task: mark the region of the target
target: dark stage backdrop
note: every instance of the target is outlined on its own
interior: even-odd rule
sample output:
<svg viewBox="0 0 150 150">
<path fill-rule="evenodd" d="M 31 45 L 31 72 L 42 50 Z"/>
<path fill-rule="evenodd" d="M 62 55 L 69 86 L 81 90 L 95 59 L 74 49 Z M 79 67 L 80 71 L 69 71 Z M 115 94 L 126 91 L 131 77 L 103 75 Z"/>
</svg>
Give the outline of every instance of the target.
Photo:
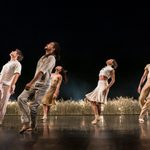
<svg viewBox="0 0 150 150">
<path fill-rule="evenodd" d="M 111 89 L 108 97 L 113 98 L 120 96 L 124 96 L 138 98 L 137 89 L 138 84 L 143 72 L 145 65 L 150 62 L 150 23 L 149 19 L 150 15 L 150 8 L 137 8 L 127 9 L 119 8 L 115 9 L 111 8 L 83 7 L 62 7 L 65 5 L 50 5 L 50 2 L 44 3 L 36 3 L 36 8 L 34 4 L 18 4 L 16 1 L 3 4 L 0 13 L 1 22 L 0 23 L 0 68 L 9 60 L 9 53 L 16 48 L 18 48 L 22 50 L 24 54 L 24 59 L 22 62 L 23 69 L 22 70 L 22 74 L 17 84 L 17 88 L 15 93 L 12 97 L 15 99 L 22 91 L 26 83 L 30 81 L 33 77 L 37 61 L 44 53 L 43 48 L 48 41 L 59 41 L 61 48 L 61 59 L 57 63 L 57 65 L 61 65 L 68 70 L 68 83 L 62 85 L 60 93 L 60 98 L 69 99 L 83 99 L 85 94 L 93 90 L 97 86 L 98 74 L 100 69 L 105 66 L 105 61 L 109 58 L 115 58 L 118 63 L 118 67 L 116 71 L 116 82 Z"/>
</svg>

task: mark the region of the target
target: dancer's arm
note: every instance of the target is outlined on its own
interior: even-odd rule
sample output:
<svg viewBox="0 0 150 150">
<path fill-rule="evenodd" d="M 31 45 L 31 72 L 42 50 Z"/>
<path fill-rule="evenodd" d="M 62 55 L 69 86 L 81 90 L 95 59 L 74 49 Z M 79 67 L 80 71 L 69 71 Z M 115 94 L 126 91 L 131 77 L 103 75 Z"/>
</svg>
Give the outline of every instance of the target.
<svg viewBox="0 0 150 150">
<path fill-rule="evenodd" d="M 145 80 L 146 80 L 148 73 L 148 69 L 145 69 L 140 81 L 138 88 L 138 93 L 142 92 L 141 91 L 141 87 Z"/>
<path fill-rule="evenodd" d="M 10 93 L 13 94 L 15 90 L 15 87 L 17 86 L 15 86 L 18 79 L 20 75 L 19 73 L 15 73 L 13 77 L 12 81 L 10 85 Z"/>
<path fill-rule="evenodd" d="M 30 82 L 26 84 L 25 89 L 30 89 L 35 82 L 43 76 L 43 72 L 41 71 L 39 71 Z"/>
<path fill-rule="evenodd" d="M 107 85 L 108 90 L 115 82 L 115 70 L 112 70 L 111 73 L 111 80 L 108 86 Z"/>
<path fill-rule="evenodd" d="M 108 92 L 106 91 L 109 90 L 111 86 L 115 83 L 115 70 L 112 70 L 111 73 L 111 80 L 107 87 L 105 88 L 104 93 Z"/>
</svg>

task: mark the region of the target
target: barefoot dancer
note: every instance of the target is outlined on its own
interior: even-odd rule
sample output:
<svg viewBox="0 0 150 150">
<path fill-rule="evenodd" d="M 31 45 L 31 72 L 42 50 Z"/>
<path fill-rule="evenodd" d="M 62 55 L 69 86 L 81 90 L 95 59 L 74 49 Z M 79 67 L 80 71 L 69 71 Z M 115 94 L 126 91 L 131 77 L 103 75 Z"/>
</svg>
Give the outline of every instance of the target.
<svg viewBox="0 0 150 150">
<path fill-rule="evenodd" d="M 57 56 L 59 52 L 59 44 L 56 42 L 51 42 L 47 44 L 44 49 L 46 50 L 45 55 L 44 55 L 39 59 L 36 70 L 35 75 L 32 80 L 28 83 L 23 91 L 19 96 L 18 99 L 18 103 L 21 113 L 21 117 L 22 127 L 20 131 L 20 133 L 22 133 L 26 131 L 28 129 L 32 130 L 36 128 L 36 121 L 38 106 L 40 105 L 41 101 L 41 100 L 49 86 L 50 82 L 50 77 L 49 77 L 53 68 L 54 68 L 56 60 L 55 57 L 57 57 Z M 30 108 L 28 105 L 28 98 L 35 93 L 34 99 L 30 105 Z"/>
<path fill-rule="evenodd" d="M 52 105 L 56 105 L 56 98 L 58 97 L 61 84 L 62 84 L 62 80 L 64 79 L 65 83 L 67 79 L 66 78 L 66 72 L 63 68 L 62 66 L 57 66 L 55 69 L 55 73 L 52 73 L 51 76 L 51 83 L 49 88 L 45 94 L 42 100 L 43 108 L 43 122 L 46 122 L 48 113 L 49 113 L 50 109 L 50 108 Z"/>
<path fill-rule="evenodd" d="M 115 70 L 113 70 L 117 68 L 117 66 L 118 66 L 116 61 L 114 60 L 116 59 L 108 59 L 106 62 L 107 66 L 106 66 L 100 70 L 99 75 L 99 79 L 97 87 L 91 92 L 85 95 L 87 100 L 91 102 L 92 107 L 95 117 L 95 119 L 90 123 L 95 124 L 99 121 L 99 117 L 101 113 L 101 104 L 106 104 L 107 102 L 107 97 L 110 87 L 114 84 L 115 80 Z M 111 77 L 111 80 L 108 85 L 108 79 L 110 79 Z"/>
</svg>

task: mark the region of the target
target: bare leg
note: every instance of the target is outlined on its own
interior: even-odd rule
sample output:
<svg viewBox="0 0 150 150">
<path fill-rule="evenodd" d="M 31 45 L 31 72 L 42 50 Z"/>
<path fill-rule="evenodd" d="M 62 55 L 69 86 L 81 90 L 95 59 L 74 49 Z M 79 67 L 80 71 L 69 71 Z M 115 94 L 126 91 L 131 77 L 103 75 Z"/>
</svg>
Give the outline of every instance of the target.
<svg viewBox="0 0 150 150">
<path fill-rule="evenodd" d="M 48 118 L 47 117 L 47 107 L 44 103 L 43 108 L 43 118 L 42 119 Z"/>
<path fill-rule="evenodd" d="M 101 104 L 99 103 L 97 104 L 96 104 L 98 112 L 99 117 L 101 113 Z"/>
<path fill-rule="evenodd" d="M 90 103 L 92 104 L 92 108 L 95 116 L 95 119 L 90 123 L 95 124 L 99 121 L 98 120 L 99 113 L 98 112 L 98 108 L 95 102 Z"/>
<path fill-rule="evenodd" d="M 43 106 L 43 118 L 42 116 L 43 122 L 46 122 L 48 114 L 50 110 L 50 106 L 44 105 Z"/>
<path fill-rule="evenodd" d="M 19 132 L 21 134 L 25 132 L 27 130 L 31 128 L 30 125 L 30 123 L 29 122 L 25 122 L 24 124 L 23 122 L 23 125 Z"/>
<path fill-rule="evenodd" d="M 148 97 L 150 90 L 149 84 L 147 83 L 146 83 L 141 92 L 139 97 L 139 101 L 141 106 L 141 108 L 145 105 L 146 101 L 147 96 Z"/>
<path fill-rule="evenodd" d="M 50 110 L 50 106 L 47 106 L 46 109 L 46 114 L 48 117 L 48 114 Z"/>
<path fill-rule="evenodd" d="M 150 99 L 147 99 L 147 100 L 145 104 L 142 108 L 141 112 L 139 116 L 139 122 L 143 123 L 144 121 L 144 116 L 147 114 L 148 110 L 149 106 L 150 108 Z"/>
<path fill-rule="evenodd" d="M 147 106 L 146 102 L 147 104 L 147 99 L 149 96 L 150 90 L 149 83 L 147 84 L 146 82 L 146 84 L 143 88 L 140 94 L 139 99 L 140 104 L 141 108 L 141 112 L 143 113 L 143 107 L 145 107 L 145 103 Z M 145 114 L 144 112 L 145 116 L 144 117 L 147 121 L 148 119 L 148 110 Z M 142 121 L 142 122 L 145 120 L 141 119 L 141 116 L 140 118 Z"/>
</svg>

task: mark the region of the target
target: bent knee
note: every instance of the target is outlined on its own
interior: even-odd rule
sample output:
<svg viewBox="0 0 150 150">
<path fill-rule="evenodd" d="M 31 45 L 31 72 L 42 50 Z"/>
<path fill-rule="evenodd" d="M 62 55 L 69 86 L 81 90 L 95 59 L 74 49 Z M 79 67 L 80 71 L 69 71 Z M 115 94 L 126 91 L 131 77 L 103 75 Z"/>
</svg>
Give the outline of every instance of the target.
<svg viewBox="0 0 150 150">
<path fill-rule="evenodd" d="M 17 101 L 19 103 L 25 102 L 27 100 L 21 96 L 18 96 Z"/>
</svg>

